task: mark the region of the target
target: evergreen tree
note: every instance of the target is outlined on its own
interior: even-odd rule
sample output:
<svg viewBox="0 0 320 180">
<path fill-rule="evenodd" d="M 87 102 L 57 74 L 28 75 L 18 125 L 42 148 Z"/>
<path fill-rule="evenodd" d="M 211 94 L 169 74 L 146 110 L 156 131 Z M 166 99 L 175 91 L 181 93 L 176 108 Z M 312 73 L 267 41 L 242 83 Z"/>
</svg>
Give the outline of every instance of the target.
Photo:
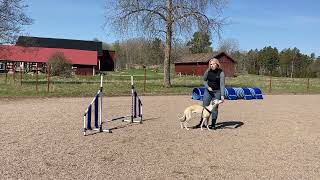
<svg viewBox="0 0 320 180">
<path fill-rule="evenodd" d="M 258 49 L 253 50 L 251 49 L 247 54 L 247 59 L 248 63 L 247 64 L 248 68 L 247 66 L 248 72 L 250 74 L 255 74 L 259 75 L 260 69 L 258 56 L 259 54 L 257 53 L 259 53 Z"/>
<path fill-rule="evenodd" d="M 263 48 L 263 49 L 259 51 L 259 60 L 261 65 L 263 69 L 263 74 L 267 74 L 272 75 L 275 71 L 279 64 L 279 56 L 277 48 L 273 48 L 270 46 L 266 47 Z"/>
<path fill-rule="evenodd" d="M 204 32 L 198 32 L 200 31 L 193 33 L 193 38 L 187 44 L 187 46 L 191 47 L 189 49 L 193 54 L 200 53 L 205 53 L 212 52 L 212 48 L 210 47 L 212 43 L 210 41 L 210 37 L 208 33 Z"/>
<path fill-rule="evenodd" d="M 290 48 L 288 49 L 284 49 L 280 52 L 279 57 L 280 72 L 281 76 L 286 76 L 287 78 L 290 74 L 291 64 L 291 62 L 293 58 L 292 53 Z"/>
</svg>

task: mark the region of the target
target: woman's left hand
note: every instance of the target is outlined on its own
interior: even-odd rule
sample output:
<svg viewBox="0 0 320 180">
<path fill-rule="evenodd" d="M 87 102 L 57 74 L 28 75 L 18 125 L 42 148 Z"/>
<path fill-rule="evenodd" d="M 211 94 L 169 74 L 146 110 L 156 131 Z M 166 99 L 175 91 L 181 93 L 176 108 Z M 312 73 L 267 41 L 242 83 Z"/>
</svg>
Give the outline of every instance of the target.
<svg viewBox="0 0 320 180">
<path fill-rule="evenodd" d="M 221 100 L 223 104 L 224 101 L 224 96 L 221 96 Z"/>
</svg>

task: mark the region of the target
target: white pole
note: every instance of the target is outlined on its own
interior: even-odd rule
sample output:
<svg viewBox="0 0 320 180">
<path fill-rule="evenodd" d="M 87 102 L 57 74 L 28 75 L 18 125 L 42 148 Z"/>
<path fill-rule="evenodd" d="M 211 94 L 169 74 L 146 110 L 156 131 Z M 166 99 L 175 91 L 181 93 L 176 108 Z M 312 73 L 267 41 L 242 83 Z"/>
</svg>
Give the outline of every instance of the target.
<svg viewBox="0 0 320 180">
<path fill-rule="evenodd" d="M 143 106 L 141 104 L 141 108 L 140 106 L 141 110 L 140 108 L 141 112 L 140 117 L 141 115 L 140 123 L 142 123 L 143 111 Z"/>
<path fill-rule="evenodd" d="M 102 89 L 103 85 L 103 75 L 101 75 L 101 81 L 100 86 Z"/>
<path fill-rule="evenodd" d="M 99 71 L 101 71 L 101 63 L 100 59 L 98 59 Z"/>
<path fill-rule="evenodd" d="M 131 84 L 133 87 L 133 76 L 131 76 Z"/>
<path fill-rule="evenodd" d="M 141 105 L 140 107 L 141 117 L 143 114 L 143 105 Z"/>
<path fill-rule="evenodd" d="M 100 93 L 99 95 L 100 99 L 99 114 L 99 129 L 101 133 L 102 131 L 102 101 L 103 89 L 102 91 L 103 87 L 103 76 L 101 73 L 101 78 L 100 89 Z"/>
<path fill-rule="evenodd" d="M 100 107 L 100 119 L 101 127 L 100 131 L 105 132 L 112 133 L 112 131 L 106 128 L 107 129 L 102 129 L 102 99 L 103 85 L 103 76 L 101 73 L 101 82 L 100 86 L 101 96 L 100 104 L 101 102 Z M 106 126 L 107 128 L 107 123 L 108 121 L 106 117 L 106 119 Z"/>
</svg>

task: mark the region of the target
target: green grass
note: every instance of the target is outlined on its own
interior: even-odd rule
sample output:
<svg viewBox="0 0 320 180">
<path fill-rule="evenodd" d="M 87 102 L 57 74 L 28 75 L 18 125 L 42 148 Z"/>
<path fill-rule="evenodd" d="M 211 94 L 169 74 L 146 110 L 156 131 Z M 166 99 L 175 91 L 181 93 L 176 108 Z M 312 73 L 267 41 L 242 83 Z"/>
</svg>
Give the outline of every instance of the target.
<svg viewBox="0 0 320 180">
<path fill-rule="evenodd" d="M 270 77 L 266 76 L 248 75 L 241 75 L 235 78 L 227 78 L 226 80 L 226 84 L 233 87 L 258 87 L 262 89 L 264 93 L 280 94 L 287 93 L 285 94 L 291 93 L 295 94 L 314 93 L 320 93 L 320 79 L 318 78 L 310 78 L 309 83 L 309 91 L 307 87 L 308 82 L 308 78 L 292 78 L 294 79 L 283 77 L 271 77 L 271 93 L 270 90 Z"/>
<path fill-rule="evenodd" d="M 24 74 L 22 80 L 20 78 L 20 74 L 15 74 L 15 82 L 12 74 L 7 75 L 7 79 L 5 74 L 0 74 L 0 97 L 81 97 L 86 96 L 90 97 L 94 95 L 99 88 L 100 82 L 100 76 L 77 76 L 69 78 L 55 77 L 51 77 L 51 82 L 49 92 L 47 92 L 47 80 L 44 74 L 38 76 L 38 91 L 36 91 L 36 76 Z M 104 93 L 108 96 L 121 96 L 130 95 L 130 75 L 134 75 L 135 88 L 136 88 L 139 94 L 150 95 L 172 95 L 176 94 L 191 95 L 191 92 L 194 87 L 202 86 L 202 77 L 192 76 L 181 76 L 172 75 L 171 78 L 172 88 L 167 88 L 163 87 L 163 73 L 150 70 L 147 71 L 146 91 L 144 91 L 144 70 L 129 70 L 131 71 L 113 72 L 108 72 L 104 77 Z M 307 92 L 307 79 L 299 78 L 294 79 L 279 77 L 272 77 L 272 86 L 271 93 L 269 87 L 270 81 L 270 77 L 265 76 L 247 75 L 240 75 L 237 77 L 232 78 L 228 77 L 226 79 L 226 86 L 239 87 L 257 87 L 261 88 L 264 94 L 272 93 L 273 94 L 293 93 L 297 94 L 312 93 L 320 93 L 320 79 L 318 78 L 310 79 L 309 92 Z"/>
</svg>

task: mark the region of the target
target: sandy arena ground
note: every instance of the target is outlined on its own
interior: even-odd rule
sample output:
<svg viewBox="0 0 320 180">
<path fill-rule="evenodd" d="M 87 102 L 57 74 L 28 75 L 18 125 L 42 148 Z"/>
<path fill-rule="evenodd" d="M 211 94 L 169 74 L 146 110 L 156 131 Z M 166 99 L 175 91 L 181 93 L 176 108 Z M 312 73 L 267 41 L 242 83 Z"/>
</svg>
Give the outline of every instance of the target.
<svg viewBox="0 0 320 180">
<path fill-rule="evenodd" d="M 82 133 L 82 115 L 91 98 L 62 98 L 0 99 L 0 134 L 1 138 L 0 147 L 0 179 L 237 179 L 320 179 L 320 95 L 266 95 L 264 100 L 246 100 L 227 101 L 221 106 L 218 122 L 225 127 L 213 131 L 194 129 L 188 131 L 180 128 L 177 117 L 181 116 L 185 107 L 200 102 L 191 100 L 189 96 L 149 96 L 143 97 L 145 121 L 141 124 L 129 124 L 122 122 L 110 123 L 110 128 L 119 127 L 111 133 L 100 133 L 84 137 Z M 104 118 L 127 114 L 130 107 L 130 97 L 104 97 Z M 190 126 L 197 124 L 200 116 L 197 116 L 190 122 Z"/>
</svg>

